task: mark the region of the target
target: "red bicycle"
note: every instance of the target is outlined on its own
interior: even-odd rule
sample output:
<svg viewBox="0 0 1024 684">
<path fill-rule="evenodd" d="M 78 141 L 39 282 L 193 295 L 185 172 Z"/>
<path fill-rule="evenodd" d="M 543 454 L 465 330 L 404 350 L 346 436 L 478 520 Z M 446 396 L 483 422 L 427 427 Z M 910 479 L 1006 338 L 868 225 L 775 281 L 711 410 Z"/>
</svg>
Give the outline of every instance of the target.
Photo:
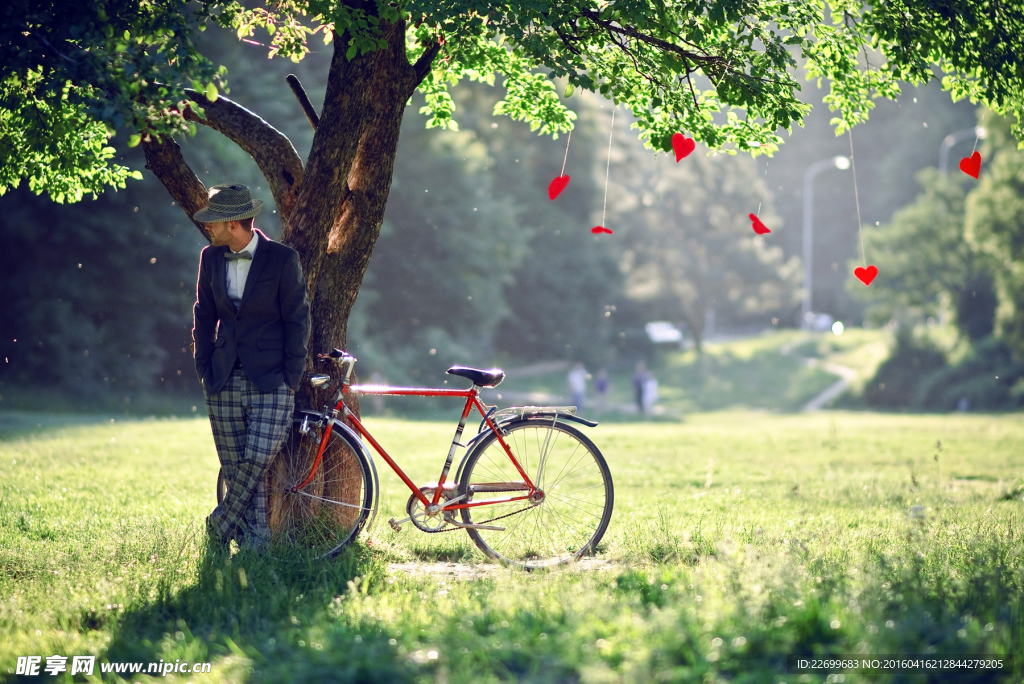
<svg viewBox="0 0 1024 684">
<path fill-rule="evenodd" d="M 598 448 L 571 422 L 593 427 L 598 423 L 576 416 L 576 407 L 512 407 L 501 410 L 480 402 L 480 389 L 499 385 L 505 372 L 456 366 L 446 372 L 470 380 L 471 388 L 413 388 L 349 384 L 356 358 L 337 348 L 321 358 L 335 363 L 339 374 L 309 376 L 315 388 L 340 383 L 334 406 L 319 412 L 301 409 L 269 476 L 270 525 L 275 534 L 312 548 L 320 557 L 337 554 L 375 519 L 378 495 L 377 475 L 368 443 L 411 490 L 404 519 L 388 521 L 397 532 L 408 522 L 425 533 L 440 533 L 464 529 L 486 556 L 511 565 L 531 568 L 566 563 L 594 551 L 608 527 L 613 507 L 613 483 L 608 467 Z M 417 486 L 342 401 L 348 394 L 465 398 L 465 404 L 438 481 Z M 483 416 L 476 434 L 464 443 L 460 441 L 473 408 Z M 453 480 L 448 477 L 458 448 L 466 450 Z"/>
</svg>

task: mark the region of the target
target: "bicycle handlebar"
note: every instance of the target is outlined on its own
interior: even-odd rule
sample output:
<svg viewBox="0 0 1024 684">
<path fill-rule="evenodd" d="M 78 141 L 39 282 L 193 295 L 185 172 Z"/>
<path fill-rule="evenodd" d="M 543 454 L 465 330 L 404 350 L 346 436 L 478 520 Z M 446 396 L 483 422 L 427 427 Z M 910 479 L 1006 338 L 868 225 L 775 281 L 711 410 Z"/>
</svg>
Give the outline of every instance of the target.
<svg viewBox="0 0 1024 684">
<path fill-rule="evenodd" d="M 347 364 L 347 368 L 344 377 L 344 384 L 349 384 L 354 365 L 357 360 L 354 356 L 345 351 L 335 347 L 332 351 L 327 354 L 317 354 L 318 358 L 331 361 L 340 367 Z"/>
</svg>

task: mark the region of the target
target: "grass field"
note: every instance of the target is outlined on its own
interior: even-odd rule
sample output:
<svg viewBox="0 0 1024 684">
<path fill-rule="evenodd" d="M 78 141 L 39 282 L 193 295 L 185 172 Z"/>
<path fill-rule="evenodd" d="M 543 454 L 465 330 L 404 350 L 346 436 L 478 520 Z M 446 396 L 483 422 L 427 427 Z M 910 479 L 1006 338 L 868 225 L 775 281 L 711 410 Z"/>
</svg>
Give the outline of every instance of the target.
<svg viewBox="0 0 1024 684">
<path fill-rule="evenodd" d="M 929 675 L 850 672 L 827 681 L 1021 682 L 1024 671 L 1021 600 L 1024 587 L 1024 415 L 901 416 L 858 413 L 779 415 L 762 412 L 717 412 L 688 417 L 683 423 L 609 424 L 587 431 L 607 456 L 616 486 L 615 515 L 595 562 L 552 572 L 521 573 L 487 564 L 464 533 L 394 533 L 383 520 L 402 511 L 408 492 L 391 472 L 381 472 L 383 502 L 376 527 L 354 548 L 332 561 L 238 553 L 229 559 L 206 552 L 199 530 L 214 501 L 216 458 L 208 424 L 204 419 L 134 421 L 0 413 L 0 678 L 12 679 L 18 655 L 97 655 L 99 661 L 212 661 L 212 673 L 174 678 L 180 682 L 353 682 L 821 682 L 826 675 L 788 672 L 788 654 L 986 654 L 1017 658 L 1003 674 L 958 671 Z M 370 427 L 418 482 L 434 479 L 452 433 L 450 424 L 369 419 Z"/>
</svg>

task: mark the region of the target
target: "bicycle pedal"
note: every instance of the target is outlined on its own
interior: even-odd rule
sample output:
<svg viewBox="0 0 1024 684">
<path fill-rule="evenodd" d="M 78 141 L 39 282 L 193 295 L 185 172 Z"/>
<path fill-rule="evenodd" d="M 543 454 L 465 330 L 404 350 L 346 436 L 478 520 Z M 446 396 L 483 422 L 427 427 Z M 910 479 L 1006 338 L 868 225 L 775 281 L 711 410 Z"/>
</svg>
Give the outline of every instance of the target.
<svg viewBox="0 0 1024 684">
<path fill-rule="evenodd" d="M 401 532 L 401 525 L 393 518 L 389 518 L 388 522 L 392 529 L 393 529 L 397 532 Z"/>
</svg>

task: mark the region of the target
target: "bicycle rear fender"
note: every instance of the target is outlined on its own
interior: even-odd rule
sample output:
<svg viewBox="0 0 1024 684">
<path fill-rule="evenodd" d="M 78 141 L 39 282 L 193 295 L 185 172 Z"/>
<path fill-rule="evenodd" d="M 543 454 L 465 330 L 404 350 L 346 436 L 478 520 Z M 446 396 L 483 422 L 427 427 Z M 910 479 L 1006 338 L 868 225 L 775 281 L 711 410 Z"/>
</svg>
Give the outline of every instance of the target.
<svg viewBox="0 0 1024 684">
<path fill-rule="evenodd" d="M 363 532 L 371 530 L 377 513 L 379 498 L 379 482 L 377 472 L 372 454 L 356 431 L 339 419 L 334 421 L 332 428 L 332 433 L 337 433 L 355 451 L 359 452 L 368 463 L 371 474 L 373 491 L 372 502 L 372 511 L 363 528 Z M 325 419 L 324 413 L 305 409 L 295 409 L 294 418 L 309 418 L 310 424 L 322 424 Z"/>
</svg>

